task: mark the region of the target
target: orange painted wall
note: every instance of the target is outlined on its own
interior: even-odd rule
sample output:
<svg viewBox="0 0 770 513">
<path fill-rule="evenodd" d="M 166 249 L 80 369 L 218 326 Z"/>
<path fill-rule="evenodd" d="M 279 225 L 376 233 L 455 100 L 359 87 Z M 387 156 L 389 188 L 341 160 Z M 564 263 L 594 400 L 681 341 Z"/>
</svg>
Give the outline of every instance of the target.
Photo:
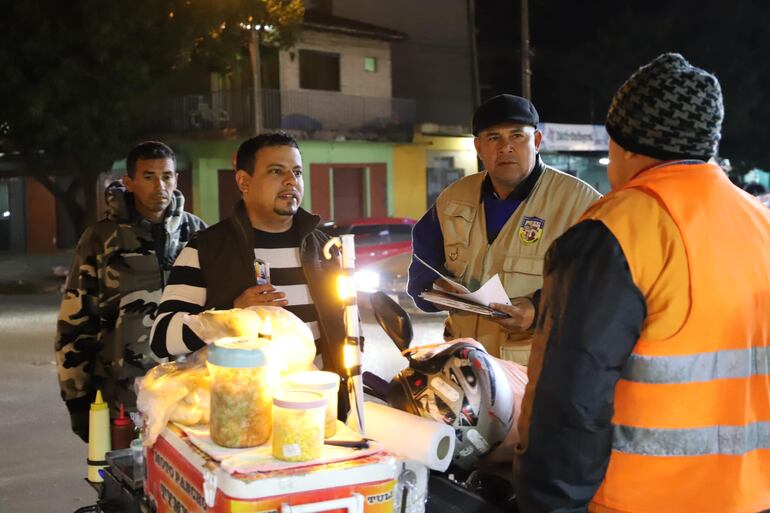
<svg viewBox="0 0 770 513">
<path fill-rule="evenodd" d="M 54 196 L 38 182 L 34 178 L 28 177 L 25 184 L 26 194 L 26 214 L 27 254 L 39 254 L 54 253 L 56 249 L 56 202 Z"/>
</svg>

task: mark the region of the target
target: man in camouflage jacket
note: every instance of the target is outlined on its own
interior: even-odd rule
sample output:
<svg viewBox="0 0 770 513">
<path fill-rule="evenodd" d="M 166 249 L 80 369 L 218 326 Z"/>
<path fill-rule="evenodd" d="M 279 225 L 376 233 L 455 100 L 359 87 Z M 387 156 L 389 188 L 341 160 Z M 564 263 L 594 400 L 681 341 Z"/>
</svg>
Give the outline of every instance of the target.
<svg viewBox="0 0 770 513">
<path fill-rule="evenodd" d="M 176 258 L 193 233 L 207 226 L 201 219 L 184 211 L 184 197 L 176 188 L 177 178 L 175 157 L 171 149 L 162 143 L 150 141 L 136 146 L 127 157 L 127 173 L 122 182 L 113 182 L 105 191 L 107 210 L 105 218 L 88 228 L 81 237 L 66 283 L 58 320 L 55 350 L 61 395 L 70 413 L 72 430 L 87 442 L 89 405 L 100 388 L 114 418 L 122 402 L 128 412 L 135 409 L 136 397 L 133 388 L 134 379 L 156 364 L 150 353 L 149 335 L 169 272 Z"/>
</svg>

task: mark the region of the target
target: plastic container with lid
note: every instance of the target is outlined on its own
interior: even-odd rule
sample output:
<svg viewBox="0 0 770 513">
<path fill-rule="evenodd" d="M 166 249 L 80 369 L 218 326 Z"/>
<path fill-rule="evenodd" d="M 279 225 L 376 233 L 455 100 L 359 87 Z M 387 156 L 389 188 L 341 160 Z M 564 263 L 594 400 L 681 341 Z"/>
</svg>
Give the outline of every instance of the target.
<svg viewBox="0 0 770 513">
<path fill-rule="evenodd" d="M 286 388 L 293 390 L 304 390 L 316 392 L 322 394 L 326 399 L 325 431 L 324 435 L 326 439 L 335 435 L 337 428 L 338 392 L 340 381 L 339 375 L 335 373 L 326 371 L 307 371 L 292 374 L 287 378 L 285 384 Z"/>
<path fill-rule="evenodd" d="M 207 364 L 211 375 L 211 393 L 210 436 L 215 443 L 224 447 L 253 447 L 265 443 L 270 437 L 272 423 L 271 418 L 271 409 L 272 387 L 275 381 L 262 345 L 250 338 L 221 338 L 209 347 L 208 360 Z"/>
<path fill-rule="evenodd" d="M 288 390 L 284 390 L 276 393 L 273 399 L 273 456 L 278 459 L 286 461 L 307 461 L 320 458 L 324 440 L 324 430 L 326 406 L 326 401 L 323 395 L 316 392 Z"/>
</svg>

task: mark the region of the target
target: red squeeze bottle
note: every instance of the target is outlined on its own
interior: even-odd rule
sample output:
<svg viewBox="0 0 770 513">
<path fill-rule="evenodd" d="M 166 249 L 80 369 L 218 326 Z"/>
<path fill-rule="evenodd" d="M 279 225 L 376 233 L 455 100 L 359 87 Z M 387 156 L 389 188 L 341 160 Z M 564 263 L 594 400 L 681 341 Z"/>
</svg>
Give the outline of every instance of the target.
<svg viewBox="0 0 770 513">
<path fill-rule="evenodd" d="M 133 424 L 130 418 L 126 417 L 124 411 L 124 406 L 121 402 L 120 407 L 119 417 L 114 419 L 111 425 L 111 432 L 112 450 L 128 448 L 134 437 L 134 431 Z"/>
</svg>

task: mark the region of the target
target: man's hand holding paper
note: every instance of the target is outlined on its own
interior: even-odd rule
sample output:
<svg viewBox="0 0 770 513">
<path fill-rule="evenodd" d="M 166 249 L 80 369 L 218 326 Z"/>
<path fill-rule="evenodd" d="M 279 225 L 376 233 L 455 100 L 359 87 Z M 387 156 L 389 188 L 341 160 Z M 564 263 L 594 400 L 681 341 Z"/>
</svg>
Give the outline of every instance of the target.
<svg viewBox="0 0 770 513">
<path fill-rule="evenodd" d="M 492 303 L 488 306 L 493 310 L 507 314 L 507 317 L 493 317 L 493 320 L 501 326 L 509 331 L 516 332 L 526 331 L 532 328 L 535 316 L 535 309 L 533 300 L 527 297 L 519 297 L 511 300 L 511 305 Z"/>
</svg>

